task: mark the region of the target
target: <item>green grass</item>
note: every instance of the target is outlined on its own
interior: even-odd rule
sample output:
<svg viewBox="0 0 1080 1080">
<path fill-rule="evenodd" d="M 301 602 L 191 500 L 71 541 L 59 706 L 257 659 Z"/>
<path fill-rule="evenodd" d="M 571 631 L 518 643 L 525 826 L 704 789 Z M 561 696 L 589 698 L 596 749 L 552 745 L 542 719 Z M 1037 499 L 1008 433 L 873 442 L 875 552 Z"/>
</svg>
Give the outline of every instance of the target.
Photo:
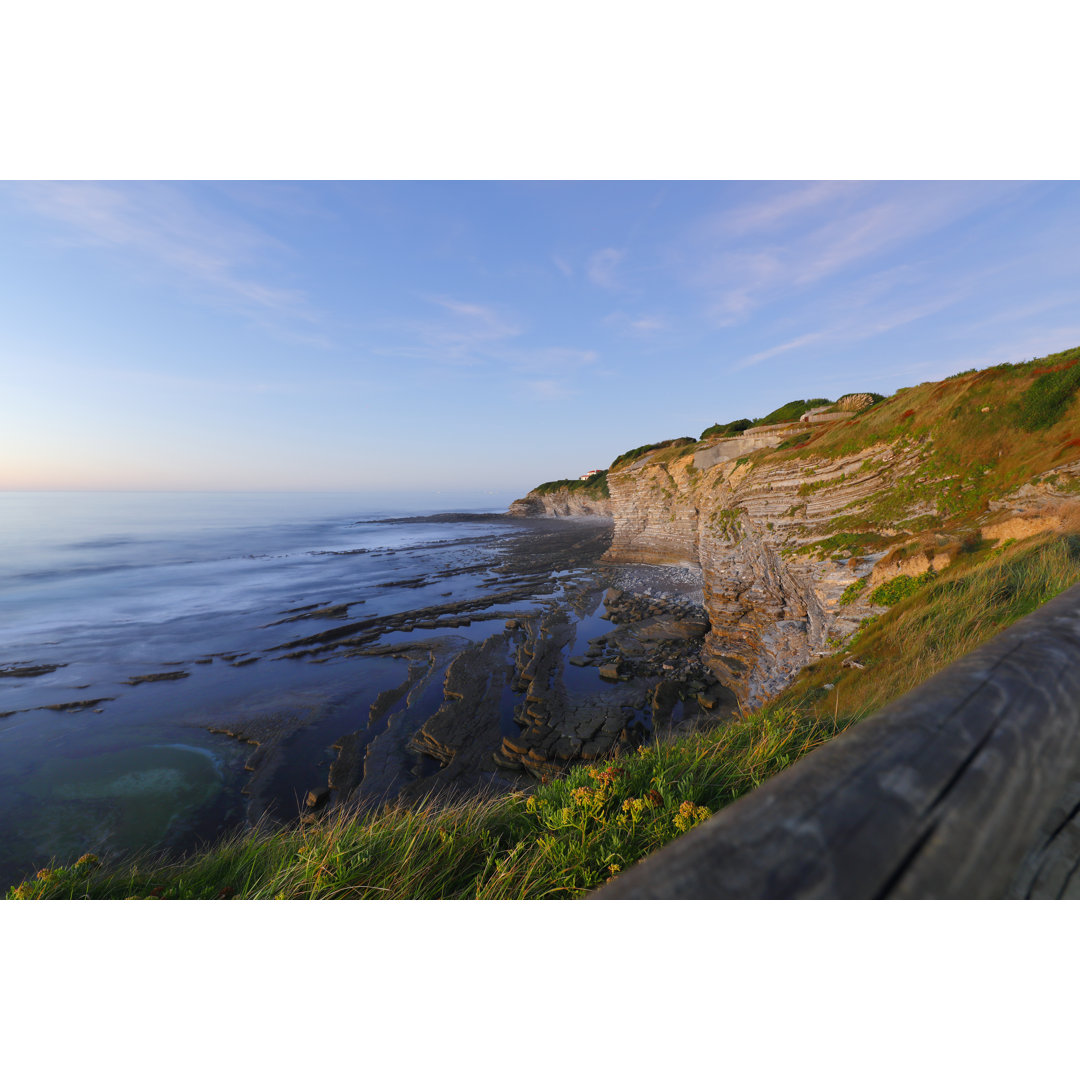
<svg viewBox="0 0 1080 1080">
<path fill-rule="evenodd" d="M 887 545 L 889 539 L 875 532 L 853 532 L 843 531 L 801 546 L 798 550 L 805 554 L 816 553 L 823 557 L 829 556 L 849 558 L 855 556 L 861 556 Z"/>
<path fill-rule="evenodd" d="M 1018 425 L 1026 431 L 1031 432 L 1052 426 L 1061 418 L 1080 384 L 1080 357 L 1065 360 L 1060 370 L 1049 371 L 1037 378 L 1022 396 L 1019 403 Z"/>
<path fill-rule="evenodd" d="M 841 606 L 845 606 L 850 604 L 855 601 L 864 590 L 868 583 L 868 578 L 865 577 L 857 579 L 846 587 L 838 601 Z"/>
<path fill-rule="evenodd" d="M 936 578 L 937 574 L 934 570 L 930 569 L 916 576 L 901 574 L 895 576 L 877 587 L 868 595 L 869 602 L 876 605 L 890 606 L 916 593 L 920 588 Z"/>
</svg>

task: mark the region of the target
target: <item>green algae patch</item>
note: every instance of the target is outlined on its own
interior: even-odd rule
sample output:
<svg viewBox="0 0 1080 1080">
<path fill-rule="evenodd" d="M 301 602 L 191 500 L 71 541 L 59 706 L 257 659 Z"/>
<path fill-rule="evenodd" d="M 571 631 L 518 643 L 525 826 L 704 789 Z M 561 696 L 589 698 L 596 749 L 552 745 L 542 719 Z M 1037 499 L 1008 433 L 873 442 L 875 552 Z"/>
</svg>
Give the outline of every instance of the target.
<svg viewBox="0 0 1080 1080">
<path fill-rule="evenodd" d="M 223 770 L 214 755 L 194 747 L 179 745 L 161 745 L 120 750 L 78 759 L 64 758 L 49 760 L 24 785 L 25 793 L 46 809 L 25 823 L 25 836 L 35 849 L 61 858 L 80 854 L 90 846 L 98 850 L 140 850 L 166 842 L 172 830 L 197 814 L 220 793 L 223 783 Z"/>
</svg>

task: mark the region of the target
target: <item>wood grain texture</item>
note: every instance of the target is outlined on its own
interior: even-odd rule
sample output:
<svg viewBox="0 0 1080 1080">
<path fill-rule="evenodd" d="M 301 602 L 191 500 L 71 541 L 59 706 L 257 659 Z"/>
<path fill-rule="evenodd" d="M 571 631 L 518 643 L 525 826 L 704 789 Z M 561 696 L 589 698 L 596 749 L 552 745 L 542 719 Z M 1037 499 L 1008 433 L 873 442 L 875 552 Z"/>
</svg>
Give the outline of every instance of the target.
<svg viewBox="0 0 1080 1080">
<path fill-rule="evenodd" d="M 1001 634 L 592 894 L 596 899 L 977 898 L 1080 896 L 1080 586 L 1074 586 Z"/>
</svg>

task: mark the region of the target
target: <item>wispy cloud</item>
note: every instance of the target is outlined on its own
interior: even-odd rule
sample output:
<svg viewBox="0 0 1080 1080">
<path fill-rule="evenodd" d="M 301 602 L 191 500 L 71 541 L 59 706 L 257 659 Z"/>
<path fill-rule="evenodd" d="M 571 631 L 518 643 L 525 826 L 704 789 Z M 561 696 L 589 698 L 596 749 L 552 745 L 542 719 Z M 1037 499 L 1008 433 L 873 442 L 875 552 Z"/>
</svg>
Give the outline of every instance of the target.
<svg viewBox="0 0 1080 1080">
<path fill-rule="evenodd" d="M 669 329 L 668 321 L 658 315 L 640 313 L 636 314 L 630 314 L 620 309 L 604 317 L 603 322 L 615 329 L 620 333 L 631 337 L 650 338 Z"/>
<path fill-rule="evenodd" d="M 917 304 L 892 309 L 884 307 L 858 313 L 831 325 L 826 329 L 815 330 L 743 358 L 732 366 L 731 371 L 742 370 L 788 352 L 815 345 L 849 343 L 869 339 L 940 312 L 953 305 L 964 297 L 964 290 L 960 290 Z"/>
<path fill-rule="evenodd" d="M 444 324 L 433 329 L 436 334 L 448 339 L 469 342 L 501 340 L 518 336 L 522 331 L 517 323 L 498 313 L 492 306 L 461 301 L 444 297 L 433 297 L 430 301 L 458 318 L 453 325 Z"/>
<path fill-rule="evenodd" d="M 166 184 L 111 184 L 92 182 L 45 182 L 20 185 L 17 189 L 26 208 L 65 227 L 60 243 L 107 248 L 122 253 L 156 270 L 171 273 L 206 300 L 221 304 L 264 325 L 283 320 L 312 324 L 320 321 L 303 290 L 277 285 L 268 280 L 266 263 L 270 255 L 280 258 L 288 249 L 272 237 L 235 218 L 200 205 L 180 188 Z M 301 336 L 309 343 L 320 340 L 309 333 Z"/>
<path fill-rule="evenodd" d="M 594 364 L 598 358 L 596 350 L 562 345 L 535 345 L 519 343 L 526 331 L 514 316 L 493 305 L 447 297 L 426 297 L 427 302 L 447 313 L 441 318 L 392 323 L 387 327 L 406 341 L 377 350 L 381 355 L 421 361 L 436 367 L 488 367 L 494 372 L 542 373 L 561 372 L 563 376 Z"/>
<path fill-rule="evenodd" d="M 741 370 L 790 351 L 824 340 L 830 336 L 828 332 L 819 331 L 806 334 L 753 354 L 744 358 L 734 365 L 732 370 Z"/>
<path fill-rule="evenodd" d="M 505 350 L 500 354 L 502 360 L 510 366 L 520 370 L 529 370 L 550 371 L 555 370 L 568 371 L 594 365 L 599 356 L 595 350 L 556 346 L 542 346 L 540 347 Z"/>
<path fill-rule="evenodd" d="M 569 262 L 557 255 L 552 255 L 552 261 L 562 275 L 568 279 L 574 277 L 574 272 L 573 268 Z"/>
<path fill-rule="evenodd" d="M 890 184 L 858 183 L 817 183 L 797 186 L 776 195 L 750 199 L 695 223 L 669 250 L 668 259 L 675 272 L 704 298 L 706 316 L 718 327 L 743 322 L 753 312 L 778 298 L 790 299 L 828 278 L 871 265 L 873 260 L 902 249 L 905 244 L 948 228 L 990 205 L 1013 196 L 1020 186 L 996 183 Z"/>
<path fill-rule="evenodd" d="M 526 394 L 532 398 L 544 401 L 562 400 L 574 396 L 574 392 L 564 381 L 552 379 L 526 381 L 523 385 Z"/>
<path fill-rule="evenodd" d="M 894 248 L 905 242 L 943 228 L 966 216 L 979 207 L 992 192 L 968 193 L 948 185 L 913 191 L 906 188 L 880 201 L 825 224 L 806 235 L 798 271 L 794 278 L 795 284 L 804 284 L 828 276 L 853 264 Z"/>
<path fill-rule="evenodd" d="M 1036 300 L 1025 304 L 1002 307 L 989 316 L 974 323 L 967 323 L 954 329 L 949 336 L 970 338 L 988 327 L 997 327 L 1004 323 L 1019 323 L 1038 315 L 1043 315 L 1047 312 L 1065 308 L 1071 313 L 1076 310 L 1076 292 L 1060 292 L 1049 296 L 1041 296 Z"/>
<path fill-rule="evenodd" d="M 850 182 L 825 181 L 798 185 L 775 195 L 738 205 L 715 216 L 705 227 L 710 230 L 729 236 L 736 236 L 768 230 L 784 225 L 790 218 L 852 194 L 857 185 Z"/>
<path fill-rule="evenodd" d="M 424 361 L 437 365 L 474 366 L 486 363 L 491 357 L 493 348 L 520 335 L 523 331 L 516 321 L 491 305 L 442 296 L 423 297 L 429 305 L 442 309 L 442 317 L 394 321 L 386 324 L 387 329 L 403 340 L 398 344 L 377 349 L 380 354 Z"/>
<path fill-rule="evenodd" d="M 609 290 L 616 290 L 622 287 L 616 276 L 616 271 L 625 258 L 627 253 L 623 250 L 612 248 L 605 248 L 596 252 L 589 258 L 586 271 L 589 279 L 592 283 Z"/>
</svg>

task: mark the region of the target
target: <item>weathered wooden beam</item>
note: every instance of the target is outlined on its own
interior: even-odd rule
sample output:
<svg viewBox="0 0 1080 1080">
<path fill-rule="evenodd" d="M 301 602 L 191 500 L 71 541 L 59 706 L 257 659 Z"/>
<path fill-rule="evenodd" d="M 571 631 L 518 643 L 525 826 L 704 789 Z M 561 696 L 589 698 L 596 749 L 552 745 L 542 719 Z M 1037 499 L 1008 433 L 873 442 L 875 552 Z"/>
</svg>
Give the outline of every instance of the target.
<svg viewBox="0 0 1080 1080">
<path fill-rule="evenodd" d="M 595 899 L 964 898 L 1080 897 L 1080 585 L 1073 587 L 960 660 L 593 893 Z"/>
</svg>

